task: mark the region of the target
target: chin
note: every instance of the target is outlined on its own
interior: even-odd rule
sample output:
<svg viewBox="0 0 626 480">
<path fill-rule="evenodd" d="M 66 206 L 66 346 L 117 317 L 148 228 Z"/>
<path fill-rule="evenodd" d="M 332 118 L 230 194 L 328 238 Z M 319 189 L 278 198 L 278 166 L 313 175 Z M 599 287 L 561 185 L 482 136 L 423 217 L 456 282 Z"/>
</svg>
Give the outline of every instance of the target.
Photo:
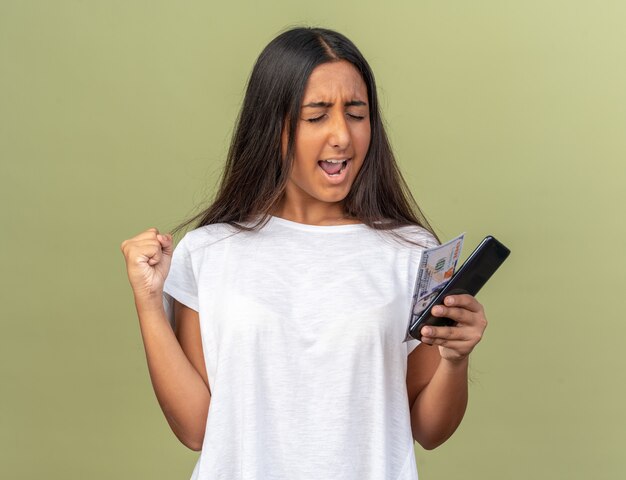
<svg viewBox="0 0 626 480">
<path fill-rule="evenodd" d="M 349 188 L 345 192 L 341 192 L 335 191 L 326 195 L 320 195 L 316 197 L 321 201 L 329 203 L 336 203 L 344 201 L 347 196 L 349 192 Z"/>
</svg>

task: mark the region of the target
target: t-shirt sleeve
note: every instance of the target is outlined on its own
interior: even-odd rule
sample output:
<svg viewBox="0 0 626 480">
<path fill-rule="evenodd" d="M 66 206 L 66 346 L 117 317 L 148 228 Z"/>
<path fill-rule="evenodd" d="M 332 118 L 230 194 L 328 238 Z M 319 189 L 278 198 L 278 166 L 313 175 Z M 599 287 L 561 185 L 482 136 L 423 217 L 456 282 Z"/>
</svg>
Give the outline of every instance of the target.
<svg viewBox="0 0 626 480">
<path fill-rule="evenodd" d="M 192 266 L 192 262 L 191 255 L 187 246 L 187 235 L 185 235 L 174 249 L 172 256 L 170 268 L 163 287 L 163 303 L 168 320 L 173 329 L 175 328 L 174 307 L 174 299 L 194 310 L 199 312 L 197 281 Z"/>
<path fill-rule="evenodd" d="M 411 339 L 406 342 L 405 342 L 407 349 L 407 356 L 421 343 L 419 340 L 415 339 Z"/>
<path fill-rule="evenodd" d="M 419 240 L 424 247 L 426 249 L 434 247 L 440 245 L 440 242 L 437 241 L 436 237 L 426 230 L 424 229 L 419 229 L 417 237 L 413 240 Z M 407 357 L 421 342 L 416 339 L 411 338 L 405 342 L 407 350 Z M 410 284 L 410 291 L 411 297 L 413 293 L 414 284 Z M 420 258 L 421 261 L 421 255 Z"/>
</svg>

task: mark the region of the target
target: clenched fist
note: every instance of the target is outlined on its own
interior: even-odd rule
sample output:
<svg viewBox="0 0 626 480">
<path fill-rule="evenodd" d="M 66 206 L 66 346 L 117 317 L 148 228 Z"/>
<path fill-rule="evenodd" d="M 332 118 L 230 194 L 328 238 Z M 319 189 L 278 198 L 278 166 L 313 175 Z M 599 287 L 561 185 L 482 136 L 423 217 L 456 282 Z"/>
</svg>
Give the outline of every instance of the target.
<svg viewBox="0 0 626 480">
<path fill-rule="evenodd" d="M 151 228 L 121 243 L 121 247 L 126 263 L 128 277 L 137 302 L 145 302 L 160 305 L 162 301 L 161 297 L 164 283 L 170 268 L 173 246 L 173 240 L 171 234 L 161 235 L 157 228 Z"/>
</svg>

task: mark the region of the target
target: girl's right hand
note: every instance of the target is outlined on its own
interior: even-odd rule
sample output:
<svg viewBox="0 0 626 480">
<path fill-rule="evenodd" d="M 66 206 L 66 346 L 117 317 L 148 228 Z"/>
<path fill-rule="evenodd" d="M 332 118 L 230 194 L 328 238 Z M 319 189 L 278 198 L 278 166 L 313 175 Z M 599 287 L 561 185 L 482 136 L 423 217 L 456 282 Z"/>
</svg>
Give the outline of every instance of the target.
<svg viewBox="0 0 626 480">
<path fill-rule="evenodd" d="M 122 242 L 121 247 L 126 263 L 128 277 L 135 296 L 136 301 L 147 302 L 155 302 L 155 304 L 162 305 L 162 292 L 164 283 L 169 271 L 173 249 L 173 242 L 171 234 L 161 235 L 157 228 L 151 228 L 135 236 Z"/>
</svg>

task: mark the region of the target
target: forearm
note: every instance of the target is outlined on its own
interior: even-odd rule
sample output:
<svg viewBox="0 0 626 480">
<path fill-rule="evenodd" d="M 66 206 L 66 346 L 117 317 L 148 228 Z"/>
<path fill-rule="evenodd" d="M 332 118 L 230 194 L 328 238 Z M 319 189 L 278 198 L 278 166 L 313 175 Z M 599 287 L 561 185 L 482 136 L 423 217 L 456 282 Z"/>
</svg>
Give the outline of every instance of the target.
<svg viewBox="0 0 626 480">
<path fill-rule="evenodd" d="M 194 450 L 201 450 L 210 400 L 210 393 L 201 376 L 185 355 L 167 319 L 165 311 L 161 302 L 136 300 L 135 300 L 151 381 L 160 406 L 172 430 L 182 443 Z"/>
<path fill-rule="evenodd" d="M 411 409 L 411 425 L 414 439 L 427 449 L 433 449 L 445 442 L 454 432 L 462 420 L 467 406 L 468 396 L 467 374 L 468 370 L 468 356 L 466 358 L 454 363 L 442 358 L 436 371 L 428 384 L 417 397 Z"/>
</svg>

